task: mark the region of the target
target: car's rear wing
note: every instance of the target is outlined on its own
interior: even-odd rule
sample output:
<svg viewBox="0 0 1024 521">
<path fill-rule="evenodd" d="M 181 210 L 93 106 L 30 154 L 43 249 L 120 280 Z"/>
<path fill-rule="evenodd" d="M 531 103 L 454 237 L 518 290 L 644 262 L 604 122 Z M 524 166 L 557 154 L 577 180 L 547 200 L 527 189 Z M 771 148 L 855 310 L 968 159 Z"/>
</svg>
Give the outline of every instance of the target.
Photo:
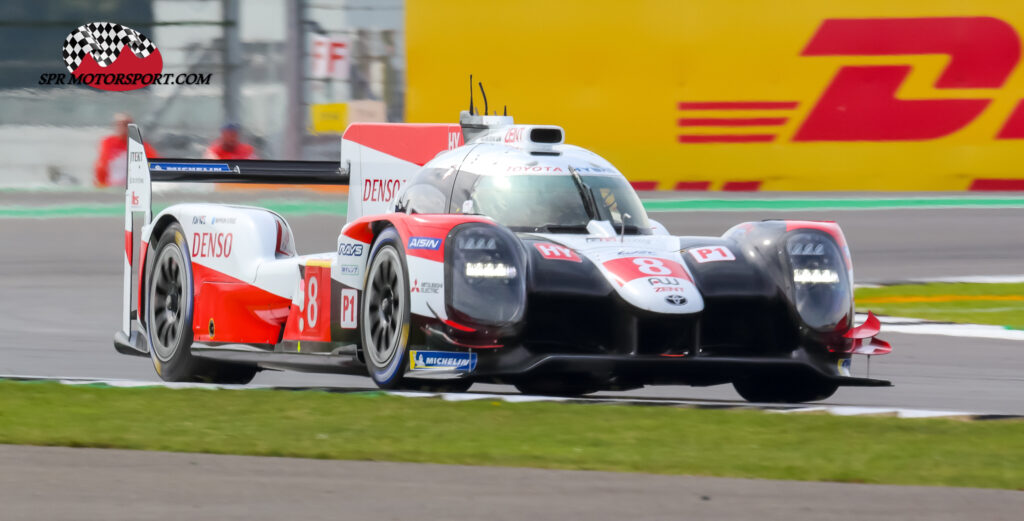
<svg viewBox="0 0 1024 521">
<path fill-rule="evenodd" d="M 132 259 L 136 249 L 133 230 L 134 214 L 143 213 L 143 226 L 152 222 L 152 182 L 189 183 L 275 184 L 282 185 L 349 185 L 348 166 L 343 167 L 339 161 L 297 161 L 186 159 L 169 158 L 149 160 L 146 155 L 140 130 L 136 125 L 130 124 L 128 129 L 127 148 L 128 153 L 125 216 L 125 248 L 122 326 L 119 334 L 115 336 L 115 345 L 119 351 L 136 346 L 144 342 L 133 325 L 132 294 Z M 144 347 L 140 350 L 136 347 L 133 354 L 147 351 Z"/>
</svg>

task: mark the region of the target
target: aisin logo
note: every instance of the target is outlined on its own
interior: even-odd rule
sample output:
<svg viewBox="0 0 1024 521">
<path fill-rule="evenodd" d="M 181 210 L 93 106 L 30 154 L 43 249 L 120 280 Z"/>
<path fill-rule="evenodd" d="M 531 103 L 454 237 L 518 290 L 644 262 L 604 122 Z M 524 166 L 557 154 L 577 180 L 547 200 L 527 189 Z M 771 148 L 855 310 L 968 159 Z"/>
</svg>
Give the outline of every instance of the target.
<svg viewBox="0 0 1024 521">
<path fill-rule="evenodd" d="M 152 83 L 160 77 L 163 66 L 161 54 L 153 42 L 141 33 L 129 27 L 109 22 L 93 22 L 79 27 L 66 38 L 62 53 L 67 68 L 79 82 L 101 90 L 114 91 L 125 91 L 139 89 Z"/>
</svg>

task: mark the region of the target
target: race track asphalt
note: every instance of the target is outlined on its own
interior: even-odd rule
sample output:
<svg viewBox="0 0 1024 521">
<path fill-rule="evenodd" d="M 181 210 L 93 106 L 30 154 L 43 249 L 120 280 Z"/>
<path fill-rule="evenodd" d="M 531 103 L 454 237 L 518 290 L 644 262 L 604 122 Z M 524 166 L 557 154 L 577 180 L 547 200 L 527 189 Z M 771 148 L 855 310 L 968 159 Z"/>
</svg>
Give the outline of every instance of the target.
<svg viewBox="0 0 1024 521">
<path fill-rule="evenodd" d="M 192 520 L 240 521 L 321 520 L 401 520 L 495 521 L 533 519 L 568 521 L 635 521 L 677 519 L 713 520 L 860 521 L 865 519 L 911 521 L 1016 520 L 1024 507 L 1024 492 L 1004 490 L 798 482 L 619 473 L 376 462 L 299 460 L 295 459 L 66 448 L 0 446 L 0 516 L 5 520 L 101 521 Z"/>
<path fill-rule="evenodd" d="M 0 367 L 0 374 L 63 376 L 149 380 L 157 379 L 148 359 L 119 355 L 113 350 L 110 338 L 119 325 L 123 242 L 122 219 L 114 217 L 42 219 L 0 219 Z M 1023 209 L 962 209 L 761 212 L 757 211 L 662 212 L 651 214 L 673 233 L 683 235 L 718 235 L 737 222 L 779 217 L 838 220 L 850 242 L 859 283 L 927 277 L 1024 273 Z M 841 388 L 826 404 L 884 406 L 987 413 L 1024 414 L 1024 345 L 1016 341 L 971 339 L 930 335 L 888 334 L 895 352 L 872 360 L 872 376 L 893 380 L 894 388 Z M 332 250 L 342 223 L 338 216 L 302 216 L 290 218 L 300 254 Z M 369 379 L 361 377 L 265 371 L 253 383 L 268 385 L 370 387 Z M 729 385 L 706 388 L 652 387 L 616 395 L 730 401 L 740 399 Z M 478 385 L 474 391 L 509 391 L 511 387 Z M 863 357 L 856 357 L 853 373 L 864 375 Z M 8 193 L 0 204 L 11 201 Z"/>
</svg>

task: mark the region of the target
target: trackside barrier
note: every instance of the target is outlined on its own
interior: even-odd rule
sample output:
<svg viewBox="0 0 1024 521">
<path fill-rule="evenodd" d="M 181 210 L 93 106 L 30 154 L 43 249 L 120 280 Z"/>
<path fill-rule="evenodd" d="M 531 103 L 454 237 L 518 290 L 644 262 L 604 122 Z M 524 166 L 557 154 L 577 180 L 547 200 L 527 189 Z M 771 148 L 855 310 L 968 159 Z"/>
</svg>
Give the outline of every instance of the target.
<svg viewBox="0 0 1024 521">
<path fill-rule="evenodd" d="M 484 81 L 493 106 L 506 106 L 522 121 L 557 124 L 566 129 L 566 141 L 594 150 L 615 163 L 639 188 L 670 190 L 1024 190 L 1024 65 L 1020 61 L 1024 14 L 1018 2 L 1001 1 L 910 0 L 899 2 L 748 1 L 739 9 L 734 2 L 655 0 L 638 9 L 615 0 L 527 0 L 487 4 L 484 17 L 501 23 L 480 23 L 481 12 L 455 0 L 407 0 L 407 120 L 441 121 L 454 109 L 468 105 L 465 81 L 469 72 Z"/>
</svg>

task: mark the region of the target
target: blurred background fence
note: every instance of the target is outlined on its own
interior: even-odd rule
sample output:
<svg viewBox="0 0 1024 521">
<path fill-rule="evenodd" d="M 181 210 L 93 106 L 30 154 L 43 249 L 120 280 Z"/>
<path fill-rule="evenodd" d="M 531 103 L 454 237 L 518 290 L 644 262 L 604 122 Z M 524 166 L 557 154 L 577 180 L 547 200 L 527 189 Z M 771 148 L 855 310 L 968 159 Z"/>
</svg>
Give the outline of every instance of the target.
<svg viewBox="0 0 1024 521">
<path fill-rule="evenodd" d="M 92 185 L 92 166 L 101 137 L 111 134 L 114 114 L 128 112 L 142 127 L 146 140 L 164 157 L 199 157 L 225 123 L 241 124 L 243 139 L 253 145 L 262 158 L 337 158 L 339 132 L 351 117 L 366 121 L 402 121 L 404 117 L 404 0 L 104 0 L 9 0 L 0 5 L 0 42 L 7 51 L 0 59 L 0 158 L 0 186 Z M 66 36 L 82 24 L 101 21 L 120 23 L 140 31 L 156 44 L 164 60 L 163 73 L 210 73 L 209 85 L 154 85 L 128 92 L 101 91 L 85 86 L 39 85 L 40 74 L 67 72 L 60 53 Z"/>
</svg>

